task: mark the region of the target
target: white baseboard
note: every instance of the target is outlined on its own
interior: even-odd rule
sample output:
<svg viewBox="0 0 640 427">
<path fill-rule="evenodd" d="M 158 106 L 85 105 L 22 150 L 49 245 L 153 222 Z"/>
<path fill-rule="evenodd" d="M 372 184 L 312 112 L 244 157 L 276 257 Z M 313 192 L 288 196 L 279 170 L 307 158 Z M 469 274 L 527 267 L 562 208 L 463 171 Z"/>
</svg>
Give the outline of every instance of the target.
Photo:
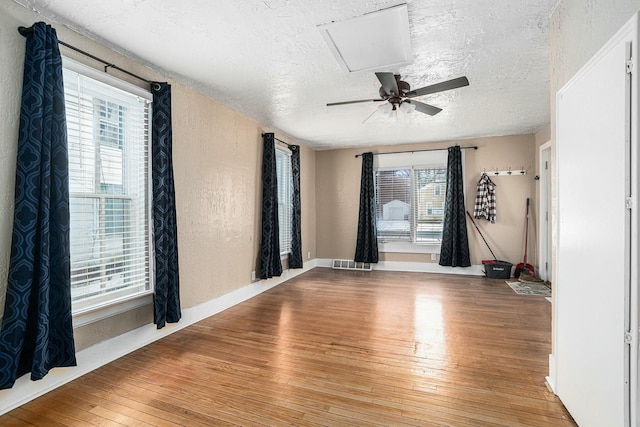
<svg viewBox="0 0 640 427">
<path fill-rule="evenodd" d="M 375 264 L 372 264 L 374 270 L 392 271 L 415 272 L 440 273 L 447 274 L 484 276 L 484 269 L 483 265 L 473 265 L 469 267 L 444 267 L 436 263 L 432 263 L 391 261 L 381 261 Z M 332 267 L 332 259 L 316 259 L 316 267 Z"/>
<path fill-rule="evenodd" d="M 0 390 L 0 415 L 10 411 L 46 393 L 129 353 L 210 316 L 214 315 L 270 289 L 316 267 L 317 263 L 315 259 L 304 263 L 304 268 L 284 270 L 282 276 L 255 282 L 199 305 L 182 310 L 181 322 L 169 324 L 159 330 L 152 324 L 141 327 L 90 347 L 77 353 L 77 367 L 52 369 L 46 377 L 38 381 L 31 381 L 28 374 L 19 378 L 11 389 L 5 390 Z"/>
</svg>

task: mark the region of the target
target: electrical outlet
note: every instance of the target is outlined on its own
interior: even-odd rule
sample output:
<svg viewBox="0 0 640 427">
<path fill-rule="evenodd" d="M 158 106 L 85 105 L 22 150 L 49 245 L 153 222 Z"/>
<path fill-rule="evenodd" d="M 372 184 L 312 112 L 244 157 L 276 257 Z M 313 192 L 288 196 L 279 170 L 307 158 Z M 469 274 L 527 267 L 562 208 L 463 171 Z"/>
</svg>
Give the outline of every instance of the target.
<svg viewBox="0 0 640 427">
<path fill-rule="evenodd" d="M 437 255 L 434 253 L 431 254 L 431 259 L 432 261 L 436 261 L 437 259 Z"/>
<path fill-rule="evenodd" d="M 257 272 L 253 271 L 251 273 L 251 280 L 254 281 L 256 280 L 256 273 Z"/>
<path fill-rule="evenodd" d="M 308 259 L 312 258 L 311 257 L 311 253 L 309 250 L 308 255 Z"/>
</svg>

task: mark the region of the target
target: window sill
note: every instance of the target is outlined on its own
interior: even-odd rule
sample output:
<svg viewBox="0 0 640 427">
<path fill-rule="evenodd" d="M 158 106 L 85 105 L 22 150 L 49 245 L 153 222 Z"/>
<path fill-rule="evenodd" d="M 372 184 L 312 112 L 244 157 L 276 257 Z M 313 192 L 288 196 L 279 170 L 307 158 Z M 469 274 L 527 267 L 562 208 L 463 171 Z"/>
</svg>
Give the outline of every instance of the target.
<svg viewBox="0 0 640 427">
<path fill-rule="evenodd" d="M 144 293 L 135 295 L 119 301 L 106 305 L 90 308 L 73 314 L 73 327 L 76 328 L 102 320 L 143 306 L 148 305 L 153 303 L 153 291 L 148 291 Z"/>
<path fill-rule="evenodd" d="M 416 243 L 397 241 L 384 241 L 378 240 L 378 248 L 380 252 L 399 253 L 422 253 L 427 254 L 436 253 L 436 254 L 440 253 L 441 244 L 437 243 Z"/>
</svg>

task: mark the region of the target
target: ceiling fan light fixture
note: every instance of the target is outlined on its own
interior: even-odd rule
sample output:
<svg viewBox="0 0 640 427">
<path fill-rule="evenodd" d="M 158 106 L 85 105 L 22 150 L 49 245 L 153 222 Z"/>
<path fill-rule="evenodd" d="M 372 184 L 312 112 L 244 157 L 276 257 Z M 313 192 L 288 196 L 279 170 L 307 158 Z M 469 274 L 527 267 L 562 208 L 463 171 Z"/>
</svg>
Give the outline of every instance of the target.
<svg viewBox="0 0 640 427">
<path fill-rule="evenodd" d="M 404 114 L 410 114 L 415 110 L 416 106 L 409 101 L 404 100 L 400 105 L 399 108 Z"/>
<path fill-rule="evenodd" d="M 378 107 L 378 109 L 384 118 L 391 118 L 395 111 L 395 107 L 392 103 L 386 102 Z"/>
</svg>

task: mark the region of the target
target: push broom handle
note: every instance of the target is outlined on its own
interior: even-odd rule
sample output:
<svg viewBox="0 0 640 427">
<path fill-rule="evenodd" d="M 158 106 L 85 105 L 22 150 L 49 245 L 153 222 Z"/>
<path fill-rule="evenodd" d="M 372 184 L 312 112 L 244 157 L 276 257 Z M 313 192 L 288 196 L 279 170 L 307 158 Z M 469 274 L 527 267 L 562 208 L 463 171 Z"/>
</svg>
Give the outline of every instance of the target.
<svg viewBox="0 0 640 427">
<path fill-rule="evenodd" d="M 480 230 L 477 226 L 473 218 L 467 210 L 466 212 L 472 223 L 485 243 L 487 247 L 490 251 L 496 261 L 497 261 L 497 258 L 491 249 L 488 243 L 482 234 Z"/>
<path fill-rule="evenodd" d="M 526 267 L 527 261 L 527 256 L 528 236 L 528 220 L 529 208 L 530 200 L 528 197 L 526 200 L 526 212 L 525 233 L 525 242 L 524 255 L 524 259 L 523 261 Z"/>
</svg>

